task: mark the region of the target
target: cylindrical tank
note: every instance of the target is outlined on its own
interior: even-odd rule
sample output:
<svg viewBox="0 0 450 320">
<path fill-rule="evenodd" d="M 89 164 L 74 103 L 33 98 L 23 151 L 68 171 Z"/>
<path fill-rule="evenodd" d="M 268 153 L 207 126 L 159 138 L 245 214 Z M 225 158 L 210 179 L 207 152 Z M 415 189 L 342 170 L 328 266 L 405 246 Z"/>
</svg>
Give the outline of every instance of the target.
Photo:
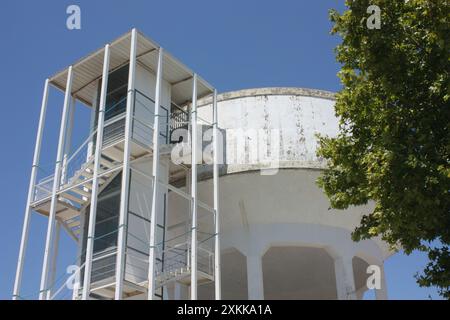
<svg viewBox="0 0 450 320">
<path fill-rule="evenodd" d="M 334 110 L 334 94 L 326 91 L 295 88 L 260 88 L 225 93 L 218 96 L 218 124 L 222 132 L 224 144 L 224 163 L 221 167 L 220 188 L 222 291 L 223 299 L 361 299 L 368 286 L 374 285 L 377 298 L 384 299 L 386 295 L 383 261 L 391 254 L 387 245 L 379 239 L 366 240 L 356 243 L 351 240 L 351 234 L 363 215 L 370 212 L 371 206 L 354 207 L 341 211 L 330 209 L 329 201 L 315 182 L 327 164 L 316 155 L 317 134 L 335 136 L 338 132 L 338 122 Z M 199 182 L 198 191 L 200 199 L 211 199 L 212 180 L 206 178 Z M 211 122 L 211 100 L 199 100 L 198 116 Z M 199 298 L 214 298 L 213 284 L 206 284 L 199 287 Z M 176 200 L 169 195 L 169 213 L 177 209 Z"/>
</svg>

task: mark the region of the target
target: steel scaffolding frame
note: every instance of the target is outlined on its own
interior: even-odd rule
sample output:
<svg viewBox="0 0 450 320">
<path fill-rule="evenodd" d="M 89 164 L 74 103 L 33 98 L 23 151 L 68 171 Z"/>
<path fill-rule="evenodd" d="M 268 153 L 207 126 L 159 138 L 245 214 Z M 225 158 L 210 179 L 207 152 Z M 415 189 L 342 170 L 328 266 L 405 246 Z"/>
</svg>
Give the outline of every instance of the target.
<svg viewBox="0 0 450 320">
<path fill-rule="evenodd" d="M 84 276 L 81 284 L 77 283 L 73 289 L 73 299 L 78 299 L 80 286 L 82 288 L 81 299 L 89 299 L 91 291 L 91 283 L 95 227 L 98 196 L 101 190 L 100 181 L 110 181 L 116 172 L 122 170 L 121 192 L 115 274 L 114 299 L 118 300 L 123 298 L 126 246 L 128 202 L 130 174 L 133 169 L 130 165 L 139 159 L 132 159 L 130 154 L 132 127 L 132 112 L 134 100 L 137 57 L 138 35 L 137 29 L 131 31 L 127 97 L 123 162 L 100 172 L 103 138 L 103 130 L 105 126 L 105 114 L 106 98 L 110 69 L 110 43 L 104 47 L 103 63 L 97 129 L 89 137 L 96 136 L 92 175 L 79 182 L 65 185 L 67 172 L 66 164 L 68 151 L 65 147 L 66 140 L 70 138 L 73 125 L 73 112 L 76 97 L 72 91 L 72 84 L 74 76 L 73 65 L 68 68 L 67 81 L 64 93 L 64 100 L 51 195 L 39 201 L 34 201 L 37 178 L 48 100 L 50 81 L 46 78 L 42 101 L 26 207 L 13 293 L 13 299 L 19 299 L 26 250 L 30 228 L 31 215 L 35 207 L 45 201 L 50 201 L 50 206 L 39 295 L 39 300 L 52 299 L 55 281 L 56 259 L 58 248 L 60 226 L 71 233 L 65 224 L 58 220 L 57 209 L 59 197 L 77 188 L 92 184 L 87 202 L 83 208 L 90 204 L 89 217 L 85 262 L 78 261 L 80 269 L 84 268 Z M 198 75 L 192 72 L 192 101 L 190 109 L 190 125 L 192 133 L 191 142 L 190 193 L 159 181 L 160 167 L 159 123 L 163 74 L 164 50 L 158 46 L 158 61 L 156 73 L 155 109 L 153 129 L 152 162 L 152 174 L 150 178 L 152 185 L 152 201 L 150 227 L 148 282 L 147 298 L 151 300 L 155 297 L 156 279 L 155 265 L 156 233 L 156 217 L 158 197 L 158 184 L 190 200 L 191 222 L 191 237 L 190 252 L 191 268 L 190 273 L 191 299 L 197 299 L 198 276 L 197 271 L 198 242 L 197 237 L 198 220 L 197 208 L 201 207 L 214 214 L 214 267 L 215 299 L 221 299 L 220 267 L 220 244 L 219 173 L 217 94 L 216 89 L 211 89 L 213 116 L 213 209 L 199 200 L 197 193 L 198 138 L 197 123 L 197 93 Z M 78 242 L 80 257 L 82 250 L 82 239 L 85 235 L 81 232 Z M 80 225 L 85 219 L 83 212 L 80 208 Z M 72 98 L 72 110 L 70 108 Z M 78 269 L 78 275 L 82 274 Z"/>
</svg>

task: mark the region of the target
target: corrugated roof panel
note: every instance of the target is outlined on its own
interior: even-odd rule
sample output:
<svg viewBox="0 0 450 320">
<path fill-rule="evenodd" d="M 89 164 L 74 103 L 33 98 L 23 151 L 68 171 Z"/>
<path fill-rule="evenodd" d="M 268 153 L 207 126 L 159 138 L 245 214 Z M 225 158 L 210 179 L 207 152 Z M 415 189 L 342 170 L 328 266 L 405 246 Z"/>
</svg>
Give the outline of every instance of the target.
<svg viewBox="0 0 450 320">
<path fill-rule="evenodd" d="M 156 50 L 145 54 L 138 58 L 139 63 L 140 62 L 155 72 L 156 72 L 157 67 L 158 55 L 158 51 Z"/>
<path fill-rule="evenodd" d="M 73 64 L 74 76 L 72 86 L 72 93 L 75 93 L 76 97 L 88 105 L 93 101 L 96 89 L 96 81 L 101 78 L 103 65 L 103 58 L 104 48 L 102 48 Z M 192 91 L 192 80 L 184 81 L 192 76 L 192 71 L 168 53 L 164 51 L 163 68 L 163 78 L 171 84 L 175 84 L 172 91 L 172 99 L 177 103 L 183 103 L 191 99 Z M 110 43 L 110 69 L 113 70 L 123 65 L 129 61 L 131 35 L 131 31 Z M 156 49 L 159 47 L 155 42 L 138 32 L 137 55 L 138 61 L 154 71 L 157 69 L 158 54 Z M 68 69 L 65 69 L 54 76 L 50 78 L 51 83 L 60 89 L 65 91 Z M 198 81 L 198 95 L 201 97 L 210 93 L 213 88 L 199 76 Z"/>
</svg>

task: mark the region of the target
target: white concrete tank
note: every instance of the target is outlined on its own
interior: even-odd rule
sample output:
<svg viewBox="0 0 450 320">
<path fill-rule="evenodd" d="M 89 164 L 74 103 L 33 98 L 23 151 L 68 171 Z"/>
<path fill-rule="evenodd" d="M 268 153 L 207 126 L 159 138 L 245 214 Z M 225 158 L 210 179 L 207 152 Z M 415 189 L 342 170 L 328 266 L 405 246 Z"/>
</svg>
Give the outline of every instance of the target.
<svg viewBox="0 0 450 320">
<path fill-rule="evenodd" d="M 225 161 L 221 168 L 220 189 L 222 269 L 222 295 L 224 299 L 361 299 L 367 289 L 368 265 L 379 265 L 381 288 L 375 291 L 378 299 L 386 299 L 386 285 L 382 263 L 391 253 L 386 244 L 378 239 L 367 240 L 356 243 L 351 240 L 350 234 L 359 222 L 362 215 L 370 212 L 370 206 L 354 207 L 344 211 L 330 210 L 328 199 L 315 183 L 326 163 L 316 156 L 317 141 L 316 134 L 335 136 L 338 131 L 338 121 L 334 112 L 334 94 L 325 91 L 294 88 L 262 88 L 225 93 L 218 96 L 218 121 L 224 135 L 225 147 Z M 198 186 L 199 198 L 211 203 L 212 180 L 206 175 Z M 211 123 L 211 100 L 201 100 L 198 115 Z M 214 298 L 213 284 L 206 284 L 199 287 L 199 298 Z M 181 211 L 174 194 L 169 194 L 169 213 Z"/>
</svg>

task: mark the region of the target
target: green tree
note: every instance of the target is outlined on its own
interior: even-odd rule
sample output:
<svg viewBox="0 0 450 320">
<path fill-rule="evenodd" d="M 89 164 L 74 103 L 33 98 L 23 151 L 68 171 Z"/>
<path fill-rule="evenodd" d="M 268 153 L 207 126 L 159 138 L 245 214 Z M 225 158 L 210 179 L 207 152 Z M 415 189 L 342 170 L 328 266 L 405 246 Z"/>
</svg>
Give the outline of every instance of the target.
<svg viewBox="0 0 450 320">
<path fill-rule="evenodd" d="M 339 34 L 343 41 L 336 48 L 337 61 L 342 64 L 339 74 L 343 87 L 336 97 L 335 111 L 340 120 L 340 132 L 336 138 L 319 137 L 318 155 L 328 160 L 328 167 L 318 181 L 328 197 L 333 208 L 344 209 L 352 205 L 375 204 L 373 212 L 364 216 L 352 235 L 355 241 L 379 235 L 394 248 L 402 248 L 409 255 L 414 249 L 428 252 L 429 264 L 416 277 L 420 286 L 437 286 L 441 295 L 450 299 L 450 131 L 450 84 L 449 80 L 450 64 L 450 27 L 450 11 L 449 0 L 356 0 L 346 2 L 347 10 L 341 14 L 333 9 L 330 14 L 333 25 L 332 34 Z M 379 29 L 368 27 L 367 20 L 372 15 L 366 11 L 370 5 L 377 5 L 381 10 L 381 25 Z"/>
</svg>

